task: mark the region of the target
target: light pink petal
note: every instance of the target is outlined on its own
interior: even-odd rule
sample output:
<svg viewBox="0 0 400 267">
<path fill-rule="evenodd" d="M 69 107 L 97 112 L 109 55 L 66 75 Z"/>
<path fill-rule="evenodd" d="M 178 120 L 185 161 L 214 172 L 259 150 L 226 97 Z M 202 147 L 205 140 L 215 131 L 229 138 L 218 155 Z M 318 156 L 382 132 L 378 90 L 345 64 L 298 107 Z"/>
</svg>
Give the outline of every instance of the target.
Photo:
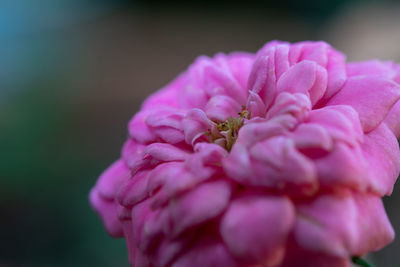
<svg viewBox="0 0 400 267">
<path fill-rule="evenodd" d="M 203 267 L 207 266 L 212 267 L 218 267 L 222 266 L 237 267 L 238 265 L 236 261 L 228 251 L 222 242 L 208 235 L 207 237 L 205 236 L 196 242 L 175 261 L 172 265 L 174 267 Z"/>
<path fill-rule="evenodd" d="M 253 195 L 240 198 L 234 200 L 221 220 L 220 231 L 223 239 L 232 254 L 245 261 L 251 263 L 265 264 L 267 266 L 277 266 L 283 258 L 283 251 L 288 236 L 294 221 L 294 210 L 290 201 L 284 197 L 264 196 Z"/>
<path fill-rule="evenodd" d="M 95 188 L 90 191 L 89 199 L 90 203 L 94 210 L 98 213 L 101 218 L 103 222 L 104 226 L 109 234 L 114 237 L 121 237 L 123 236 L 121 223 L 118 218 L 116 210 L 116 205 L 114 200 L 106 199 L 101 196 Z"/>
<path fill-rule="evenodd" d="M 369 132 L 376 128 L 382 121 L 392 107 L 400 97 L 400 86 L 391 80 L 386 79 L 379 76 L 370 76 L 357 76 L 349 78 L 344 86 L 328 103 L 328 105 L 351 105 L 359 114 L 360 120 L 364 130 L 364 132 Z"/>
<path fill-rule="evenodd" d="M 220 121 L 224 121 L 230 117 L 234 118 L 238 116 L 238 114 L 242 109 L 240 104 L 230 97 L 222 95 L 218 95 L 213 97 L 212 97 L 207 104 L 205 108 L 205 112 L 208 118 L 212 120 Z"/>
<path fill-rule="evenodd" d="M 222 213 L 229 203 L 231 192 L 231 185 L 227 182 L 223 180 L 218 180 L 205 183 L 199 185 L 191 191 L 169 203 L 169 211 L 171 215 L 172 227 L 170 235 L 173 236 L 177 236 L 190 228 L 214 218 Z"/>
<path fill-rule="evenodd" d="M 307 60 L 316 62 L 319 65 L 325 68 L 328 62 L 328 53 L 327 53 L 330 47 L 327 43 L 320 41 L 317 42 L 303 42 L 304 46 L 303 45 L 302 50 L 301 59 L 302 61 Z"/>
<path fill-rule="evenodd" d="M 373 191 L 381 195 L 389 195 L 392 193 L 394 184 L 400 172 L 400 153 L 398 141 L 389 128 L 384 124 L 381 125 L 366 135 L 362 147 L 366 159 L 368 164 L 368 179 Z"/>
<path fill-rule="evenodd" d="M 396 137 L 396 138 L 400 138 L 400 100 L 396 102 L 396 103 L 389 112 L 389 113 L 385 119 L 384 121 L 385 123 L 391 130 Z"/>
</svg>

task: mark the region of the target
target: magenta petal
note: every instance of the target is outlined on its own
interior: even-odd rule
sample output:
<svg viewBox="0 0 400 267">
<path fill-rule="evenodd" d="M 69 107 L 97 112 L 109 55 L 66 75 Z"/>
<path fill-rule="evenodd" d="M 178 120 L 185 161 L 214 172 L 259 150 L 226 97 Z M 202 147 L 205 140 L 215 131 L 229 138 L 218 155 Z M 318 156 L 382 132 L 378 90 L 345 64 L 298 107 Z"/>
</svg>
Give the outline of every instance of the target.
<svg viewBox="0 0 400 267">
<path fill-rule="evenodd" d="M 115 195 L 115 186 L 117 181 L 119 180 L 123 180 L 129 177 L 130 175 L 130 171 L 122 160 L 121 159 L 115 162 L 104 171 L 99 178 L 96 185 L 96 189 L 102 197 L 106 198 L 107 199 L 114 199 Z"/>
<path fill-rule="evenodd" d="M 220 229 L 222 237 L 231 253 L 247 262 L 264 263 L 268 266 L 277 266 L 282 259 L 283 255 L 282 251 L 284 248 L 288 235 L 292 227 L 294 219 L 294 211 L 291 202 L 287 199 L 282 197 L 264 196 L 246 196 L 233 201 L 226 213 L 222 219 Z"/>
<path fill-rule="evenodd" d="M 231 191 L 231 187 L 229 183 L 223 180 L 216 180 L 218 181 L 209 182 L 199 185 L 195 189 L 169 203 L 169 209 L 171 216 L 173 228 L 171 234 L 173 236 L 177 236 L 190 228 L 213 218 L 221 214 L 228 204 L 230 199 Z"/>
<path fill-rule="evenodd" d="M 212 267 L 223 267 L 221 266 L 237 267 L 238 265 L 234 258 L 232 256 L 221 241 L 212 239 L 212 238 L 203 237 L 200 241 L 198 241 L 194 244 L 178 258 L 176 262 L 174 262 L 172 266 L 177 267 L 203 267 L 207 266 Z"/>
<path fill-rule="evenodd" d="M 135 140 L 140 143 L 144 144 L 152 142 L 156 140 L 157 138 L 154 133 L 150 130 L 148 126 L 145 122 L 147 118 L 147 117 L 151 111 L 147 110 L 143 110 L 139 112 L 131 119 L 129 123 L 128 128 L 130 136 Z"/>
<path fill-rule="evenodd" d="M 386 79 L 379 76 L 356 76 L 348 79 L 344 86 L 328 103 L 328 105 L 351 105 L 359 114 L 360 120 L 364 130 L 364 132 L 369 132 L 376 128 L 383 120 L 392 107 L 400 97 L 400 86 L 391 80 Z"/>
<path fill-rule="evenodd" d="M 121 237 L 123 236 L 121 223 L 118 218 L 116 210 L 116 205 L 114 200 L 106 199 L 102 197 L 96 189 L 92 189 L 89 196 L 90 203 L 94 210 L 99 214 L 102 219 L 104 226 L 109 234 L 114 237 Z"/>
<path fill-rule="evenodd" d="M 140 143 L 139 143 L 133 139 L 128 139 L 125 143 L 122 150 L 122 157 L 125 162 L 125 164 L 131 168 L 132 167 L 139 161 L 141 160 L 143 155 L 143 151 L 145 147 L 146 146 Z"/>
</svg>

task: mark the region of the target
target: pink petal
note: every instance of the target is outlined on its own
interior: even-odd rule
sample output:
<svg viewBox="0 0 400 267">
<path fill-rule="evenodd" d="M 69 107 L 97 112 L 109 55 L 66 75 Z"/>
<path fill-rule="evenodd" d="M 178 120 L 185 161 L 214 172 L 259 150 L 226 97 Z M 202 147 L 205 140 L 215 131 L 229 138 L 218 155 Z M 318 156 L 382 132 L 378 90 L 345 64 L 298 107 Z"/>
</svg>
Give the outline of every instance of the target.
<svg viewBox="0 0 400 267">
<path fill-rule="evenodd" d="M 126 207 L 130 207 L 135 204 L 142 201 L 149 196 L 147 189 L 149 171 L 143 171 L 138 173 L 132 177 L 128 179 L 123 183 L 122 183 L 117 192 L 116 198 L 120 204 Z"/>
<path fill-rule="evenodd" d="M 126 165 L 130 167 L 130 168 L 134 166 L 137 162 L 141 160 L 143 155 L 143 151 L 145 147 L 146 146 L 140 143 L 139 143 L 133 139 L 128 139 L 125 143 L 122 150 L 122 157 Z"/>
<path fill-rule="evenodd" d="M 314 104 L 321 98 L 324 93 L 326 89 L 327 81 L 327 74 L 325 69 L 319 66 L 314 62 L 306 60 L 292 66 L 287 72 L 286 72 L 281 76 L 277 83 L 277 92 L 302 93 L 309 93 L 312 104 Z"/>
<path fill-rule="evenodd" d="M 89 199 L 90 203 L 94 210 L 98 213 L 101 218 L 103 222 L 104 226 L 109 234 L 114 237 L 121 237 L 123 236 L 121 223 L 118 218 L 116 210 L 116 205 L 114 200 L 106 199 L 101 196 L 95 188 L 90 191 Z"/>
<path fill-rule="evenodd" d="M 152 112 L 148 110 L 142 110 L 137 113 L 131 120 L 128 125 L 129 135 L 135 140 L 140 143 L 144 144 L 152 142 L 154 142 L 157 138 L 155 135 L 145 122 L 147 118 L 147 116 Z"/>
<path fill-rule="evenodd" d="M 294 219 L 294 211 L 291 202 L 287 199 L 282 197 L 266 196 L 258 196 L 254 195 L 252 196 L 243 197 L 233 201 L 221 221 L 220 230 L 222 237 L 231 253 L 247 262 L 256 263 L 264 263 L 268 266 L 275 266 L 279 264 L 283 257 L 282 251 L 284 248 L 288 235 L 292 227 Z"/>
<path fill-rule="evenodd" d="M 230 117 L 234 118 L 238 116 L 238 114 L 242 109 L 240 104 L 230 97 L 222 95 L 219 95 L 212 97 L 205 107 L 205 112 L 208 118 L 212 120 L 220 121 L 224 121 Z"/>
<path fill-rule="evenodd" d="M 358 113 L 350 106 L 340 105 L 334 106 L 329 106 L 314 110 L 311 111 L 306 121 L 312 123 L 318 124 L 324 128 L 333 139 L 333 140 L 345 142 L 351 145 L 356 145 L 363 140 L 363 134 L 361 125 L 359 119 Z"/>
<path fill-rule="evenodd" d="M 100 176 L 98 180 L 96 185 L 96 189 L 103 198 L 110 199 L 114 199 L 115 195 L 115 191 L 116 189 L 115 185 L 118 180 L 124 180 L 130 176 L 130 171 L 122 160 L 120 159 L 107 168 Z"/>
<path fill-rule="evenodd" d="M 254 64 L 251 72 L 249 78 L 247 88 L 255 93 L 260 95 L 261 99 L 263 99 L 264 103 L 267 108 L 270 106 L 274 99 L 276 92 L 276 87 L 275 64 L 275 58 L 273 52 L 276 50 L 272 47 L 271 50 L 258 56 Z"/>
<path fill-rule="evenodd" d="M 368 179 L 373 191 L 381 195 L 389 195 L 392 193 L 394 184 L 395 183 L 400 171 L 400 152 L 398 142 L 396 138 L 391 131 L 384 123 L 379 126 L 365 136 L 365 141 L 362 146 L 363 152 L 368 164 Z"/>
<path fill-rule="evenodd" d="M 328 103 L 328 105 L 351 105 L 359 114 L 360 119 L 364 132 L 369 132 L 376 128 L 380 124 L 394 104 L 400 97 L 400 89 L 399 85 L 391 80 L 386 79 L 379 76 L 356 76 L 348 79 L 344 86 Z"/>
<path fill-rule="evenodd" d="M 400 138 L 400 101 L 397 101 L 396 103 L 389 112 L 387 116 L 384 121 L 385 123 L 391 130 L 396 137 L 396 138 Z"/>
<path fill-rule="evenodd" d="M 173 228 L 170 234 L 173 236 L 177 236 L 190 228 L 214 218 L 222 213 L 229 203 L 231 192 L 231 187 L 229 183 L 223 180 L 219 180 L 211 182 L 203 183 L 184 195 L 170 202 L 169 209 L 171 216 Z"/>
<path fill-rule="evenodd" d="M 381 201 L 379 197 L 365 194 L 344 194 L 340 195 L 324 195 L 319 197 L 310 203 L 300 204 L 297 207 L 297 220 L 295 225 L 294 234 L 297 242 L 304 248 L 308 250 L 329 254 L 333 256 L 344 257 L 349 257 L 355 255 L 361 256 L 370 251 L 379 249 L 388 243 L 393 240 L 394 234 L 393 230 L 388 220 Z"/>
<path fill-rule="evenodd" d="M 274 187 L 282 189 L 288 186 L 295 188 L 299 193 L 302 189 L 309 193 L 314 192 L 317 188 L 316 172 L 313 163 L 296 149 L 293 140 L 281 136 L 268 139 L 253 146 L 250 150 L 250 155 L 253 161 L 252 168 L 255 176 L 248 178 L 251 185 L 259 186 Z"/>
<path fill-rule="evenodd" d="M 383 76 L 389 79 L 393 79 L 396 75 L 396 71 L 394 67 L 394 63 L 392 62 L 384 62 L 377 60 L 368 60 L 370 61 L 356 62 L 351 62 L 346 65 L 347 72 L 349 76 L 370 75 L 378 75 Z"/>
<path fill-rule="evenodd" d="M 300 124 L 293 133 L 293 139 L 298 149 L 307 150 L 320 149 L 330 151 L 333 147 L 333 142 L 327 131 L 323 127 L 318 124 L 311 123 L 309 124 Z"/>
<path fill-rule="evenodd" d="M 183 120 L 182 125 L 185 137 L 185 140 L 187 144 L 189 144 L 193 145 L 196 140 L 197 139 L 202 136 L 212 128 L 215 123 L 210 120 L 202 110 L 198 109 L 191 109 L 187 114 Z"/>
<path fill-rule="evenodd" d="M 165 143 L 154 143 L 149 145 L 144 149 L 143 153 L 143 157 L 141 161 L 137 161 L 135 165 L 132 168 L 132 172 L 135 173 L 142 169 L 153 167 L 158 164 L 163 162 L 178 161 L 184 161 L 188 157 L 189 153 L 173 145 Z"/>
<path fill-rule="evenodd" d="M 336 187 L 338 186 L 351 187 L 356 190 L 365 191 L 367 187 L 366 172 L 367 168 L 367 164 L 362 154 L 362 152 L 359 146 L 353 147 L 341 142 L 335 144 L 333 151 L 326 155 L 315 159 L 314 161 L 317 171 L 319 181 L 323 187 Z"/>
<path fill-rule="evenodd" d="M 233 267 L 238 267 L 237 263 L 232 256 L 227 250 L 221 241 L 208 237 L 204 237 L 197 241 L 186 251 L 173 264 L 174 267 L 203 267 L 207 266 L 212 267 L 226 266 Z"/>
</svg>

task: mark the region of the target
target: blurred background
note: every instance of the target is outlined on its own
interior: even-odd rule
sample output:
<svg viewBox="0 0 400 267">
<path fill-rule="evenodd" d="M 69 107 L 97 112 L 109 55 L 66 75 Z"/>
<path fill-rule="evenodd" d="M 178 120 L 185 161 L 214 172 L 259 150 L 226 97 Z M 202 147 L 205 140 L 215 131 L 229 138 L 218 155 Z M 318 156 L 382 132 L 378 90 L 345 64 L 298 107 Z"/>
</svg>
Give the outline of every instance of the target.
<svg viewBox="0 0 400 267">
<path fill-rule="evenodd" d="M 99 174 L 113 161 L 119 157 L 120 149 L 127 135 L 126 125 L 145 97 L 168 82 L 182 71 L 200 54 L 212 55 L 219 51 L 228 52 L 238 50 L 255 51 L 269 40 L 278 39 L 290 41 L 309 40 L 325 40 L 346 53 L 351 61 L 375 58 L 400 60 L 400 5 L 393 1 L 320 0 L 256 1 L 225 1 L 65 0 L 0 0 L 0 215 L 0 266 L 128 266 L 124 240 L 110 238 L 105 232 L 98 217 L 89 207 L 87 197 Z M 377 266 L 400 267 L 400 237 L 394 243 L 370 257 Z M 400 187 L 398 184 L 392 198 L 385 199 L 385 204 L 396 231 L 400 234 Z"/>
</svg>

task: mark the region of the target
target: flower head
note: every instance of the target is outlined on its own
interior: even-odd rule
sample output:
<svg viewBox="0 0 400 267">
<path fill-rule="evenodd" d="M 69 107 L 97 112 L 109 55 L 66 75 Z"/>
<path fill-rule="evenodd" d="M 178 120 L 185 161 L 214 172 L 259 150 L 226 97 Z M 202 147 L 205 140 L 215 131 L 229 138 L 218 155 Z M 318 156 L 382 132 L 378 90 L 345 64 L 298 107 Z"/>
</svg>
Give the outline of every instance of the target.
<svg viewBox="0 0 400 267">
<path fill-rule="evenodd" d="M 400 135 L 400 67 L 390 62 L 373 61 L 346 63 L 345 56 L 323 42 L 304 42 L 293 44 L 275 41 L 266 44 L 257 54 L 235 53 L 227 55 L 217 54 L 214 58 L 200 57 L 182 74 L 168 85 L 148 98 L 129 124 L 129 137 L 122 150 L 122 157 L 103 173 L 90 195 L 91 204 L 103 219 L 106 228 L 111 235 L 126 237 L 131 266 L 294 266 L 301 262 L 306 266 L 350 266 L 350 259 L 381 248 L 393 240 L 394 234 L 380 198 L 391 193 L 400 169 L 400 153 L 397 141 Z"/>
</svg>

